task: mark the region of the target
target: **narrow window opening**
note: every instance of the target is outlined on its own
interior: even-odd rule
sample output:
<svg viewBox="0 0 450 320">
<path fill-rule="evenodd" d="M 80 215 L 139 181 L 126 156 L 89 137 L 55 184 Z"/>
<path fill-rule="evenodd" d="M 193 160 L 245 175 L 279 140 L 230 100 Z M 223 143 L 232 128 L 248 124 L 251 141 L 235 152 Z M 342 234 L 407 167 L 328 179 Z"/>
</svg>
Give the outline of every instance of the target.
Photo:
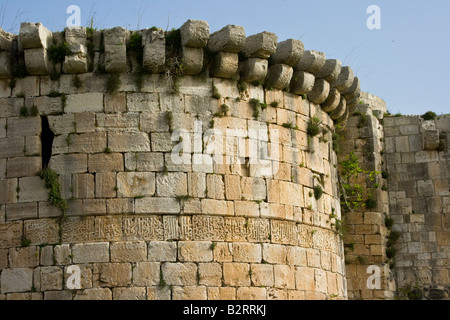
<svg viewBox="0 0 450 320">
<path fill-rule="evenodd" d="M 54 137 L 54 133 L 52 132 L 50 128 L 48 119 L 45 115 L 41 117 L 42 125 L 41 141 L 42 149 L 42 165 L 43 169 L 49 168 L 48 167 L 52 154 L 52 149 Z"/>
</svg>

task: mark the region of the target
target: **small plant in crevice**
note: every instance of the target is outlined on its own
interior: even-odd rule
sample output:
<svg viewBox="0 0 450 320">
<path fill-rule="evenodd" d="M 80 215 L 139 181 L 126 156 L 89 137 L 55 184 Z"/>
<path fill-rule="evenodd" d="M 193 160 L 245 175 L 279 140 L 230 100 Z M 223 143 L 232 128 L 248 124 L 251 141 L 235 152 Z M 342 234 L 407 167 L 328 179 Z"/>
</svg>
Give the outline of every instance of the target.
<svg viewBox="0 0 450 320">
<path fill-rule="evenodd" d="M 179 93 L 179 79 L 183 76 L 184 72 L 184 66 L 182 60 L 181 29 L 173 29 L 165 33 L 166 43 L 166 56 L 163 74 L 164 74 L 167 81 L 171 87 L 172 93 Z"/>
<path fill-rule="evenodd" d="M 431 111 L 429 111 L 427 112 L 421 116 L 425 121 L 432 120 L 434 120 L 437 116 L 437 114 Z"/>
<path fill-rule="evenodd" d="M 213 81 L 212 83 L 212 98 L 217 99 L 215 100 L 219 100 L 221 97 L 221 96 L 218 89 L 215 85 Z"/>
<path fill-rule="evenodd" d="M 266 103 L 262 103 L 259 99 L 257 99 L 254 98 L 249 101 L 250 106 L 253 111 L 253 117 L 256 119 L 258 119 L 262 110 L 264 110 L 267 108 L 267 104 Z"/>
<path fill-rule="evenodd" d="M 314 197 L 317 201 L 318 200 L 322 197 L 323 193 L 323 190 L 321 186 L 319 185 L 315 185 L 313 191 L 314 189 Z"/>
<path fill-rule="evenodd" d="M 365 114 L 361 114 L 359 118 L 358 125 L 357 123 L 357 128 L 360 129 L 366 126 L 367 126 L 368 122 L 368 116 Z"/>
<path fill-rule="evenodd" d="M 21 247 L 23 248 L 28 247 L 31 245 L 32 241 L 29 239 L 24 235 L 23 235 L 21 239 Z"/>
<path fill-rule="evenodd" d="M 39 110 L 37 106 L 33 105 L 30 110 L 30 115 L 34 117 L 39 115 Z"/>
<path fill-rule="evenodd" d="M 285 128 L 297 130 L 299 129 L 297 125 L 295 125 L 290 122 L 286 123 L 284 123 L 281 125 Z"/>
<path fill-rule="evenodd" d="M 159 288 L 164 289 L 167 285 L 166 281 L 164 279 L 162 270 L 160 270 L 160 277 L 159 284 Z"/>
<path fill-rule="evenodd" d="M 166 114 L 166 118 L 167 124 L 169 128 L 169 131 L 171 134 L 174 130 L 174 119 L 173 112 L 171 111 L 167 111 Z"/>
<path fill-rule="evenodd" d="M 106 83 L 106 91 L 109 93 L 115 92 L 120 88 L 121 84 L 121 82 L 119 74 L 111 74 L 108 79 Z"/>
<path fill-rule="evenodd" d="M 312 117 L 307 127 L 307 133 L 309 137 L 313 137 L 317 136 L 320 132 L 320 126 L 321 122 L 319 118 L 315 116 L 313 117 Z"/>
<path fill-rule="evenodd" d="M 59 176 L 56 172 L 49 168 L 47 168 L 42 170 L 39 174 L 40 178 L 45 181 L 45 186 L 49 191 L 49 200 L 51 205 L 56 207 L 60 209 L 64 218 L 68 207 L 66 200 L 62 198 L 61 193 L 61 187 L 59 181 Z"/>
<path fill-rule="evenodd" d="M 19 113 L 20 117 L 27 117 L 28 115 L 28 109 L 24 104 L 20 109 Z"/>
<path fill-rule="evenodd" d="M 240 80 L 237 85 L 239 93 L 243 93 L 244 92 L 249 89 L 248 88 L 248 87 L 247 83 L 241 80 Z"/>
<path fill-rule="evenodd" d="M 226 117 L 229 111 L 229 107 L 225 104 L 222 104 L 220 107 L 218 112 L 214 114 L 214 117 L 223 118 L 221 117 Z"/>
<path fill-rule="evenodd" d="M 80 75 L 75 74 L 72 78 L 72 85 L 77 89 L 81 89 L 84 85 L 83 80 L 78 76 Z"/>
</svg>

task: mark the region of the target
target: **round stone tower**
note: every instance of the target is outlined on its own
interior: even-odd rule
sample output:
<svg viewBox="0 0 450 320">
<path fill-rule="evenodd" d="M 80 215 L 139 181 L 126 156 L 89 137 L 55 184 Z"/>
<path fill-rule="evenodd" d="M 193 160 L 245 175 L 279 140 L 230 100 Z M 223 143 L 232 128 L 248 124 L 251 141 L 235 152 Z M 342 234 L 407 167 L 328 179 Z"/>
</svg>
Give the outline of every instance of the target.
<svg viewBox="0 0 450 320">
<path fill-rule="evenodd" d="M 345 126 L 350 109 L 359 102 L 359 82 L 349 67 L 342 67 L 339 60 L 327 60 L 322 52 L 306 51 L 300 41 L 291 39 L 279 43 L 276 35 L 266 32 L 247 37 L 242 27 L 230 25 L 211 35 L 207 22 L 189 20 L 179 30 L 168 32 L 155 28 L 132 32 L 119 28 L 97 31 L 84 28 L 67 28 L 64 33 L 52 33 L 40 24 L 24 23 L 18 36 L 1 32 L 0 112 L 0 299 L 312 299 L 347 298 L 343 244 L 339 235 L 340 205 L 337 184 L 337 158 L 333 148 L 333 134 Z"/>
</svg>

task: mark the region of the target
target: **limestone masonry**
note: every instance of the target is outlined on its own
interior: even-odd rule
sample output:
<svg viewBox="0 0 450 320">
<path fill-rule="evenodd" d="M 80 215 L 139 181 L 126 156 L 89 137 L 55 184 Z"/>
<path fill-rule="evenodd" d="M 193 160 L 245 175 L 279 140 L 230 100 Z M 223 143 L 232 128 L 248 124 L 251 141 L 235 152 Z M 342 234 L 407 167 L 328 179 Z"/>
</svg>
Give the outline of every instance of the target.
<svg viewBox="0 0 450 320">
<path fill-rule="evenodd" d="M 306 50 L 302 42 L 293 38 L 280 42 L 275 34 L 268 32 L 247 36 L 241 26 L 229 25 L 212 34 L 206 21 L 189 20 L 179 29 L 168 32 L 156 27 L 135 32 L 119 27 L 99 31 L 82 27 L 68 28 L 63 32 L 51 32 L 40 23 L 22 23 L 19 36 L 0 31 L 0 299 L 21 300 L 149 299 L 153 300 L 280 299 L 284 300 L 327 299 L 448 299 L 450 248 L 450 116 L 439 116 L 429 121 L 417 116 L 388 117 L 384 100 L 360 91 L 360 84 L 352 69 L 318 51 Z M 341 178 L 342 165 L 352 153 L 363 170 L 375 172 L 372 180 L 361 174 L 357 181 L 368 197 L 364 205 L 348 212 L 341 204 L 344 198 Z"/>
</svg>

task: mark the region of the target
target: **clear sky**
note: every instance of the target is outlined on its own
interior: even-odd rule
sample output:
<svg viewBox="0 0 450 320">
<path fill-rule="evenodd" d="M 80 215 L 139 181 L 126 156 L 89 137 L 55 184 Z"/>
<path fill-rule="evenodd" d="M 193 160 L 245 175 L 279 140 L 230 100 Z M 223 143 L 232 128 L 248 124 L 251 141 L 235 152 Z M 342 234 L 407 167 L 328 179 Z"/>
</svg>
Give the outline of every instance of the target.
<svg viewBox="0 0 450 320">
<path fill-rule="evenodd" d="M 450 103 L 448 96 L 450 89 L 450 0 L 245 0 L 94 0 L 0 0 L 0 26 L 8 32 L 18 33 L 22 21 L 41 22 L 52 31 L 63 31 L 69 16 L 66 12 L 69 5 L 78 5 L 81 10 L 81 24 L 88 27 L 92 18 L 94 27 L 99 29 L 121 26 L 134 30 L 157 26 L 165 29 L 178 28 L 189 19 L 205 20 L 209 23 L 211 33 L 229 24 L 241 25 L 245 28 L 247 36 L 264 31 L 276 33 L 280 41 L 291 38 L 302 40 L 306 50 L 324 51 L 328 58 L 338 59 L 352 68 L 361 81 L 362 90 L 376 95 L 387 101 L 389 112 L 407 114 L 422 114 L 430 110 L 440 114 L 450 113 Z M 366 9 L 371 5 L 377 5 L 381 10 L 381 29 L 368 29 L 366 22 L 371 16 Z"/>
</svg>

